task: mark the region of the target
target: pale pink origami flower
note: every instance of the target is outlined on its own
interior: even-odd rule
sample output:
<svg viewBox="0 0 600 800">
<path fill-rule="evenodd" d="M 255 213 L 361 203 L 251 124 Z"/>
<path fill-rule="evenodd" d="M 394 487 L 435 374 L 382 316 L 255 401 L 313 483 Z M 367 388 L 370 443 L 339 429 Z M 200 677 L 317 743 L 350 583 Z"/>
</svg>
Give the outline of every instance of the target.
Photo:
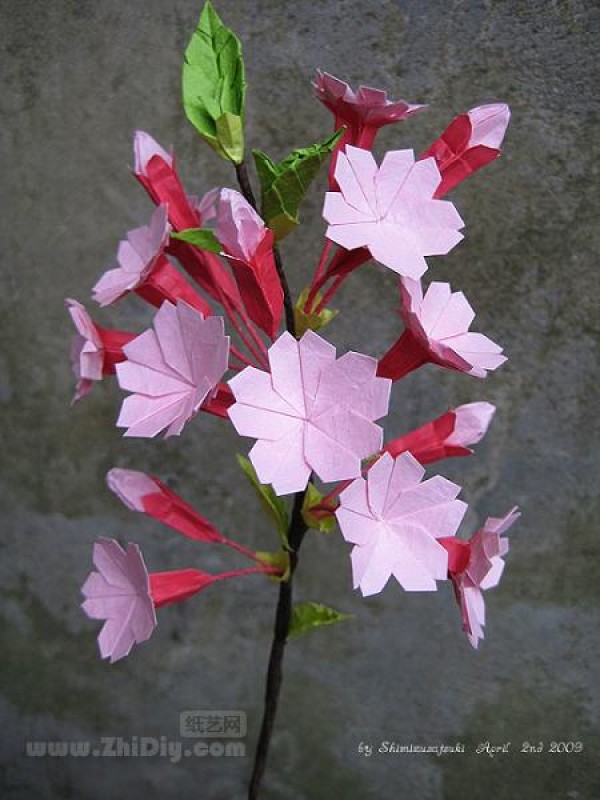
<svg viewBox="0 0 600 800">
<path fill-rule="evenodd" d="M 229 382 L 236 401 L 229 409 L 229 416 L 238 433 L 258 439 L 250 453 L 250 458 L 261 482 L 272 484 L 277 494 L 287 494 L 305 489 L 312 470 L 324 481 L 335 481 L 360 475 L 362 459 L 381 449 L 383 431 L 374 422 L 387 414 L 391 382 L 375 378 L 376 362 L 373 358 L 353 352 L 347 353 L 336 361 L 336 348 L 310 330 L 298 342 L 286 331 L 269 349 L 270 374 L 249 366 Z"/>
<path fill-rule="evenodd" d="M 179 435 L 185 424 L 199 409 L 202 404 L 212 393 L 228 367 L 229 337 L 224 335 L 224 323 L 221 317 L 204 318 L 202 314 L 180 300 L 176 306 L 166 301 L 154 317 L 153 328 L 144 332 L 123 348 L 127 360 L 117 365 L 117 378 L 121 388 L 134 393 L 124 400 L 116 426 L 127 428 L 126 436 L 153 437 L 166 428 L 166 436 Z"/>
<path fill-rule="evenodd" d="M 128 655 L 133 645 L 146 641 L 151 635 L 157 623 L 154 605 L 150 591 L 149 577 L 139 546 L 130 543 L 125 552 L 115 540 L 102 538 L 94 544 L 93 561 L 97 570 L 89 575 L 82 588 L 85 600 L 82 606 L 89 618 L 106 620 L 97 640 L 102 658 L 109 658 L 112 663 Z"/>
<path fill-rule="evenodd" d="M 510 118 L 510 111 L 508 105 L 501 103 L 496 103 L 476 107 L 454 119 L 441 136 L 422 154 L 421 158 L 434 157 L 443 178 L 434 196 L 442 197 L 468 176 L 499 157 L 501 147 Z"/>
<path fill-rule="evenodd" d="M 488 518 L 482 528 L 475 533 L 469 541 L 450 540 L 442 543 L 449 551 L 448 569 L 461 610 L 463 627 L 472 646 L 476 649 L 480 639 L 484 638 L 483 627 L 485 623 L 485 602 L 482 592 L 498 585 L 504 569 L 503 557 L 509 550 L 509 541 L 501 535 L 507 531 L 520 516 L 519 510 L 515 507 L 502 518 Z"/>
<path fill-rule="evenodd" d="M 436 581 L 447 578 L 448 566 L 448 552 L 436 539 L 443 537 L 453 537 L 466 511 L 466 503 L 456 499 L 461 487 L 440 476 L 435 476 L 421 483 L 425 470 L 408 451 L 394 460 L 387 452 L 369 469 L 366 479 L 359 478 L 351 483 L 340 495 L 340 506 L 335 512 L 344 538 L 355 546 L 351 554 L 354 588 L 360 588 L 364 597 L 380 592 L 392 575 L 406 591 L 436 591 Z"/>
<path fill-rule="evenodd" d="M 385 445 L 384 450 L 394 457 L 408 450 L 423 465 L 448 457 L 472 455 L 471 446 L 479 442 L 486 433 L 495 411 L 495 406 L 486 402 L 475 402 L 452 409 L 436 419 L 405 435 L 394 439 Z"/>
<path fill-rule="evenodd" d="M 418 278 L 427 270 L 426 256 L 447 254 L 463 237 L 459 231 L 465 224 L 451 202 L 432 199 L 440 181 L 440 174 L 433 158 L 415 162 L 413 150 L 390 151 L 386 154 L 379 169 L 371 152 L 347 145 L 345 153 L 340 152 L 335 171 L 335 177 L 341 192 L 326 192 L 323 215 L 329 225 L 325 236 L 348 250 L 367 247 L 374 259 L 403 276 Z"/>
<path fill-rule="evenodd" d="M 67 298 L 65 304 L 77 331 L 72 341 L 71 348 L 71 359 L 73 371 L 77 380 L 75 393 L 71 404 L 77 402 L 90 392 L 94 382 L 114 373 L 116 363 L 125 359 L 122 347 L 134 338 L 135 334 L 114 330 L 104 329 L 94 323 L 84 306 L 75 300 Z"/>
<path fill-rule="evenodd" d="M 494 370 L 507 360 L 501 348 L 486 336 L 468 330 L 476 314 L 462 292 L 452 292 L 449 283 L 431 282 L 424 296 L 420 282 L 404 279 L 402 283 L 401 292 L 402 298 L 401 313 L 406 329 L 400 338 L 380 360 L 377 374 L 397 380 L 425 363 L 434 363 L 443 367 L 467 373 L 478 378 L 486 378 L 488 371 Z"/>
<path fill-rule="evenodd" d="M 104 273 L 92 289 L 93 298 L 102 306 L 110 305 L 128 292 L 137 288 L 145 281 L 161 259 L 167 260 L 164 251 L 169 239 L 170 227 L 168 222 L 166 206 L 160 205 L 154 210 L 149 225 L 130 230 L 126 238 L 120 242 L 117 255 L 118 266 Z"/>
<path fill-rule="evenodd" d="M 283 292 L 277 271 L 273 251 L 274 235 L 253 208 L 239 192 L 229 189 L 221 189 L 217 206 L 215 233 L 227 256 L 248 314 L 253 321 L 272 338 L 276 335 L 280 324 L 283 308 Z"/>
</svg>

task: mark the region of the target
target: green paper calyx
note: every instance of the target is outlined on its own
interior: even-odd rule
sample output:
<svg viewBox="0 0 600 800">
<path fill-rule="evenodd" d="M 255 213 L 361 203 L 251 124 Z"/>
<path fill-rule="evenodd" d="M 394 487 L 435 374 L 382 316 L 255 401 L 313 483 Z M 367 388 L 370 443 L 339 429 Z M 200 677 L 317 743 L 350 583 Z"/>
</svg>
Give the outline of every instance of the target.
<svg viewBox="0 0 600 800">
<path fill-rule="evenodd" d="M 346 614 L 321 604 L 310 602 L 293 605 L 288 637 L 292 637 L 309 631 L 315 628 L 329 625 L 352 618 L 353 615 Z"/>
<path fill-rule="evenodd" d="M 207 228 L 191 228 L 178 232 L 171 232 L 170 236 L 175 239 L 183 241 L 194 245 L 203 250 L 218 253 L 222 252 L 223 249 L 212 230 Z"/>
<path fill-rule="evenodd" d="M 272 487 L 261 483 L 251 462 L 245 457 L 238 453 L 237 460 L 239 465 L 249 481 L 258 496 L 264 511 L 271 518 L 275 525 L 279 538 L 284 549 L 289 549 L 289 545 L 287 534 L 289 524 L 287 507 L 285 503 L 274 491 Z"/>
<path fill-rule="evenodd" d="M 200 135 L 222 158 L 241 164 L 244 156 L 244 111 L 246 82 L 241 43 L 233 31 L 226 27 L 207 0 L 200 17 L 199 23 L 185 52 L 182 77 L 182 91 L 185 113 Z"/>
<path fill-rule="evenodd" d="M 317 331 L 327 325 L 338 315 L 339 311 L 335 309 L 329 309 L 325 308 L 318 312 L 306 312 L 305 308 L 310 289 L 303 290 L 299 297 L 294 310 L 295 324 L 297 337 L 299 338 L 308 330 Z M 318 292 L 315 296 L 314 305 L 317 307 L 322 298 Z"/>
<path fill-rule="evenodd" d="M 282 550 L 275 553 L 264 551 L 258 551 L 254 554 L 262 563 L 275 568 L 279 570 L 280 574 L 267 574 L 267 577 L 277 582 L 285 582 L 289 580 L 290 576 L 290 557 L 287 551 Z"/>
<path fill-rule="evenodd" d="M 302 515 L 304 520 L 308 527 L 323 533 L 330 533 L 335 529 L 336 523 L 336 518 L 333 513 L 324 517 L 317 516 L 311 511 L 314 507 L 319 505 L 324 499 L 324 495 L 315 487 L 313 483 L 309 483 L 306 491 L 302 509 Z"/>
<path fill-rule="evenodd" d="M 337 143 L 343 135 L 345 128 L 341 128 L 328 138 L 306 148 L 293 150 L 291 154 L 277 164 L 261 150 L 252 150 L 261 187 L 261 215 L 273 231 L 277 240 L 284 238 L 299 224 L 299 209 L 310 184 L 334 149 Z"/>
</svg>

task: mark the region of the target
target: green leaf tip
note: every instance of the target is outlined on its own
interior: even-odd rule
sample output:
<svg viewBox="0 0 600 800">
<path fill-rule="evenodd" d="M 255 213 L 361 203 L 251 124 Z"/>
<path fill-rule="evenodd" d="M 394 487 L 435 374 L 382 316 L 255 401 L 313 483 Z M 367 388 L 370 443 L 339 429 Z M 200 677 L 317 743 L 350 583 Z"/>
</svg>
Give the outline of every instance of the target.
<svg viewBox="0 0 600 800">
<path fill-rule="evenodd" d="M 294 605 L 292 612 L 289 630 L 288 637 L 293 637 L 301 634 L 318 627 L 329 625 L 352 618 L 353 615 L 346 614 L 321 604 L 309 602 Z"/>
<path fill-rule="evenodd" d="M 214 233 L 211 229 L 194 228 L 190 228 L 179 232 L 171 232 L 170 237 L 179 240 L 195 245 L 201 249 L 216 253 L 220 253 L 223 249 L 216 237 Z"/>
<path fill-rule="evenodd" d="M 271 486 L 261 483 L 252 464 L 247 458 L 238 453 L 237 458 L 238 464 L 246 476 L 259 498 L 264 510 L 275 524 L 279 538 L 284 549 L 288 549 L 289 545 L 287 537 L 288 525 L 288 514 L 287 507 L 284 501 L 276 494 Z"/>
<path fill-rule="evenodd" d="M 299 225 L 299 208 L 310 185 L 344 133 L 345 128 L 342 128 L 326 139 L 308 147 L 294 150 L 277 165 L 267 154 L 259 150 L 253 150 L 253 155 L 261 187 L 261 198 L 262 216 L 275 234 L 276 239 L 281 240 Z"/>
<path fill-rule="evenodd" d="M 206 1 L 198 25 L 185 52 L 182 77 L 183 104 L 187 117 L 203 139 L 223 158 L 238 164 L 244 160 L 244 111 L 246 82 L 241 43 L 235 34 L 223 24 L 209 0 Z"/>
</svg>

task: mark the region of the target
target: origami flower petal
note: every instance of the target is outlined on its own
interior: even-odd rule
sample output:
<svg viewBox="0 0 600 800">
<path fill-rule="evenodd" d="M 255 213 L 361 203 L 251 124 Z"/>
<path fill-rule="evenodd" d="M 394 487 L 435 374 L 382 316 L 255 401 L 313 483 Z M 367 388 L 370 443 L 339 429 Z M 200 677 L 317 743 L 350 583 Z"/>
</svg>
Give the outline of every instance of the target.
<svg viewBox="0 0 600 800">
<path fill-rule="evenodd" d="M 430 591 L 436 589 L 436 581 L 446 577 L 448 569 L 448 552 L 436 539 L 446 535 L 453 536 L 466 510 L 466 504 L 455 499 L 461 488 L 439 476 L 420 483 L 425 471 L 410 453 L 404 453 L 394 460 L 387 452 L 369 469 L 366 479 L 358 478 L 340 493 L 340 504 L 336 514 L 344 538 L 355 545 L 351 555 L 355 587 L 360 587 L 364 596 L 381 591 L 392 574 L 407 591 Z"/>
<path fill-rule="evenodd" d="M 85 598 L 82 608 L 91 619 L 104 619 L 105 623 L 98 638 L 101 656 L 109 659 L 112 663 L 126 656 L 134 645 L 147 640 L 156 626 L 156 616 L 149 586 L 149 578 L 139 546 L 130 543 L 125 552 L 115 540 L 101 539 L 95 543 L 93 560 L 97 571 L 90 574 L 81 590 Z"/>
<path fill-rule="evenodd" d="M 117 375 L 120 387 L 134 393 L 124 401 L 117 425 L 127 428 L 125 436 L 154 436 L 166 427 L 166 436 L 179 434 L 185 424 L 197 411 L 216 386 L 227 369 L 229 352 L 229 337 L 225 336 L 223 320 L 219 317 L 204 318 L 202 314 L 180 300 L 176 306 L 168 302 L 164 303 L 155 316 L 153 323 L 154 330 L 148 330 L 123 348 L 128 360 L 117 365 Z"/>
<path fill-rule="evenodd" d="M 446 444 L 452 446 L 468 447 L 479 442 L 486 433 L 496 409 L 494 405 L 486 402 L 475 402 L 468 404 L 462 405 L 454 409 L 455 420 L 454 429 L 450 436 L 446 439 Z"/>
<path fill-rule="evenodd" d="M 458 231 L 465 225 L 452 203 L 433 199 L 441 178 L 439 171 L 433 158 L 415 162 L 412 150 L 387 152 L 379 170 L 370 152 L 349 145 L 339 153 L 335 173 L 335 179 L 340 189 L 342 201 L 332 192 L 327 193 L 323 213 L 324 217 L 329 224 L 326 234 L 329 239 L 348 249 L 367 246 L 374 258 L 401 275 L 418 279 L 426 270 L 425 256 L 447 254 L 463 237 Z"/>
<path fill-rule="evenodd" d="M 403 279 L 401 289 L 402 300 L 401 314 L 406 327 L 405 333 L 379 362 L 378 374 L 397 380 L 415 368 L 428 361 L 447 368 L 465 372 L 480 378 L 486 377 L 488 371 L 495 369 L 507 360 L 502 353 L 502 348 L 485 336 L 468 330 L 475 314 L 462 292 L 453 293 L 448 283 L 432 282 L 424 295 L 419 281 Z"/>
<path fill-rule="evenodd" d="M 151 159 L 157 156 L 165 162 L 169 167 L 173 167 L 173 160 L 172 155 L 168 154 L 158 143 L 154 138 L 144 131 L 137 130 L 134 135 L 134 172 L 139 175 L 143 176 L 147 176 L 148 172 L 148 165 Z"/>
<path fill-rule="evenodd" d="M 129 232 L 126 239 L 120 242 L 117 258 L 118 266 L 104 273 L 92 289 L 93 298 L 102 306 L 109 305 L 142 283 L 157 264 L 169 240 L 170 227 L 168 222 L 166 205 L 159 205 L 153 213 L 149 225 L 140 227 Z"/>
<path fill-rule="evenodd" d="M 376 361 L 369 357 L 350 352 L 336 361 L 334 348 L 312 331 L 307 331 L 299 342 L 286 332 L 269 349 L 270 374 L 248 367 L 228 383 L 237 401 L 229 408 L 229 416 L 239 434 L 259 439 L 249 454 L 261 482 L 272 484 L 279 495 L 304 489 L 312 469 L 326 482 L 358 476 L 361 460 L 381 448 L 382 430 L 373 422 L 386 414 L 389 402 L 390 382 L 376 377 Z"/>
</svg>

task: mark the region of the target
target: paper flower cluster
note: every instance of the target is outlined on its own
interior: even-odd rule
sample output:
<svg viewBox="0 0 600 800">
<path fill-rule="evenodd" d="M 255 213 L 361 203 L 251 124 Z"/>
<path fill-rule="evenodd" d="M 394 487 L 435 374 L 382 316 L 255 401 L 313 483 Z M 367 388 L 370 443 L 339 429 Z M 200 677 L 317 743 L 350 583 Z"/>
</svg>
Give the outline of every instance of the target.
<svg viewBox="0 0 600 800">
<path fill-rule="evenodd" d="M 515 509 L 501 519 L 490 519 L 468 541 L 456 535 L 467 508 L 460 486 L 439 475 L 426 478 L 424 466 L 452 456 L 468 456 L 485 434 L 496 408 L 480 401 L 459 405 L 409 433 L 392 432 L 386 442 L 382 422 L 388 413 L 392 384 L 428 362 L 483 379 L 506 360 L 501 348 L 485 335 L 469 331 L 475 314 L 465 296 L 441 281 L 420 282 L 431 266 L 430 257 L 448 254 L 463 238 L 465 224 L 453 202 L 441 199 L 455 185 L 498 156 L 510 115 L 505 104 L 482 105 L 459 116 L 420 157 L 409 149 L 390 150 L 379 166 L 370 151 L 379 128 L 413 116 L 423 105 L 388 99 L 386 91 L 362 86 L 357 89 L 319 70 L 314 86 L 317 97 L 335 116 L 335 136 L 291 153 L 279 163 L 256 151 L 262 203 L 256 203 L 243 154 L 244 82 L 239 43 L 208 4 L 185 61 L 184 98 L 185 111 L 200 135 L 218 155 L 235 164 L 240 190 L 210 187 L 201 199 L 187 193 L 179 176 L 174 155 L 141 130 L 134 137 L 134 174 L 156 207 L 147 224 L 130 231 L 118 246 L 116 262 L 94 285 L 91 298 L 106 307 L 133 293 L 156 309 L 149 325 L 140 333 L 100 328 L 76 300 L 66 302 L 77 333 L 71 352 L 78 400 L 96 383 L 113 373 L 126 396 L 115 424 L 129 437 L 201 435 L 192 419 L 203 410 L 221 419 L 206 425 L 231 425 L 240 436 L 256 440 L 242 466 L 277 528 L 281 546 L 277 552 L 257 551 L 228 538 L 156 477 L 114 467 L 107 476 L 108 486 L 131 511 L 141 512 L 204 546 L 223 545 L 252 562 L 252 566 L 213 575 L 191 568 L 165 573 L 148 573 L 138 545 L 123 548 L 113 539 L 99 539 L 94 548 L 94 570 L 83 586 L 85 613 L 105 622 L 98 640 L 102 656 L 116 661 L 150 636 L 156 625 L 156 608 L 188 598 L 220 580 L 262 573 L 280 582 L 292 580 L 306 527 L 329 529 L 336 524 L 349 545 L 354 586 L 366 596 L 381 592 L 392 577 L 405 591 L 433 591 L 445 580 L 455 588 L 465 632 L 475 648 L 483 635 L 485 590 L 498 583 L 508 545 L 502 536 L 519 516 Z M 398 274 L 403 332 L 383 356 L 353 352 L 341 354 L 318 331 L 336 316 L 329 304 L 343 283 L 370 259 Z M 322 213 L 328 224 L 323 251 L 312 280 L 294 305 L 277 243 L 299 223 L 298 210 L 310 182 L 329 160 L 329 180 Z M 208 71 L 217 41 L 229 49 L 218 63 L 224 72 L 216 88 Z M 296 493 L 289 507 L 284 496 Z"/>
</svg>

